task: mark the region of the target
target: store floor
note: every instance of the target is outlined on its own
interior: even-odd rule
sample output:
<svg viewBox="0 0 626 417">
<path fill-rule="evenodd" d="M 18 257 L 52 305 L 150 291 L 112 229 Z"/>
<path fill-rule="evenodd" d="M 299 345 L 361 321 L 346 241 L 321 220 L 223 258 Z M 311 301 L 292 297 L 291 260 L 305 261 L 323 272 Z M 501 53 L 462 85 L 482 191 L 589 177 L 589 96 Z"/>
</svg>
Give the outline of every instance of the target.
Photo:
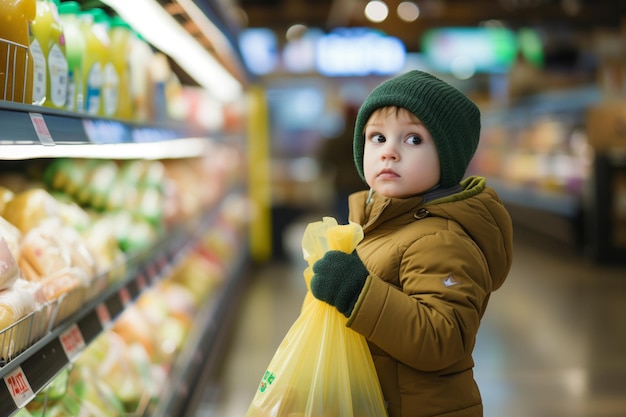
<svg viewBox="0 0 626 417">
<path fill-rule="evenodd" d="M 493 297 L 483 321 L 475 351 L 475 374 L 483 396 L 486 417 L 626 417 L 626 267 L 593 266 L 578 253 L 562 244 L 518 228 L 515 234 L 515 259 L 508 281 Z M 265 265 L 256 271 L 243 297 L 218 380 L 207 390 L 204 399 L 195 417 L 243 417 L 276 348 L 297 316 L 305 289 L 302 277 L 303 261 L 299 261 L 299 230 L 296 226 L 287 237 L 293 260 Z"/>
</svg>

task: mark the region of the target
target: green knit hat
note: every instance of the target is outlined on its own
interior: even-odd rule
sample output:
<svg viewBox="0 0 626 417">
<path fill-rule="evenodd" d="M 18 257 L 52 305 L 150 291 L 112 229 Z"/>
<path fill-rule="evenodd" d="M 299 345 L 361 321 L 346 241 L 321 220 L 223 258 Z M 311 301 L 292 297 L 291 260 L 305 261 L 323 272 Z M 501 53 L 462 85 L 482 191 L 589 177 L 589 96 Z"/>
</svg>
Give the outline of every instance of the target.
<svg viewBox="0 0 626 417">
<path fill-rule="evenodd" d="M 371 114 L 380 107 L 397 106 L 407 109 L 421 120 L 432 135 L 440 158 L 441 174 L 440 186 L 444 188 L 452 187 L 460 182 L 477 147 L 481 130 L 479 109 L 466 95 L 447 83 L 428 73 L 413 70 L 384 82 L 373 90 L 361 106 L 357 117 L 353 141 L 354 159 L 358 173 L 365 180 L 363 168 L 364 138 L 364 128 Z"/>
</svg>

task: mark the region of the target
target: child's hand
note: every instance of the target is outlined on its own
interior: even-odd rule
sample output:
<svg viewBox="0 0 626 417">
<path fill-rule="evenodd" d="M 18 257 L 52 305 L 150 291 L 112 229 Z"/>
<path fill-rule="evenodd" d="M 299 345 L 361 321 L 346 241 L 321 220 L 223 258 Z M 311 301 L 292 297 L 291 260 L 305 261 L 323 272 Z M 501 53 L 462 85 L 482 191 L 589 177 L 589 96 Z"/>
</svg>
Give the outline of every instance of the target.
<svg viewBox="0 0 626 417">
<path fill-rule="evenodd" d="M 343 314 L 349 318 L 369 273 L 354 250 L 350 255 L 340 251 L 327 251 L 324 256 L 313 265 L 313 270 L 314 274 L 310 284 L 312 294 L 318 299 L 326 302 L 334 306 Z"/>
</svg>

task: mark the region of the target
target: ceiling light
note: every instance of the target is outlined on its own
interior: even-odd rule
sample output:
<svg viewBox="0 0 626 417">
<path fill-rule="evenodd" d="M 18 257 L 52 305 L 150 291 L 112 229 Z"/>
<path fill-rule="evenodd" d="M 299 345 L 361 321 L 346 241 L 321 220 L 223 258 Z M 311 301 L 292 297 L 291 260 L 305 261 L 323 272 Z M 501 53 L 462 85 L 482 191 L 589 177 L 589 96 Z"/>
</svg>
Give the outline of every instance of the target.
<svg viewBox="0 0 626 417">
<path fill-rule="evenodd" d="M 169 56 L 181 66 L 191 77 L 216 98 L 222 101 L 230 102 L 240 97 L 243 91 L 241 83 L 230 73 L 155 0 L 102 0 L 108 5 L 135 30 L 139 33 L 152 45 Z"/>
<path fill-rule="evenodd" d="M 303 36 L 306 32 L 308 28 L 308 27 L 302 24 L 294 24 L 287 29 L 286 34 L 285 36 L 288 41 L 292 41 L 303 37 Z"/>
<path fill-rule="evenodd" d="M 419 7 L 414 2 L 408 1 L 403 1 L 398 5 L 397 10 L 398 17 L 402 20 L 407 22 L 411 22 L 415 21 L 419 17 L 420 13 Z"/>
<path fill-rule="evenodd" d="M 364 12 L 367 19 L 375 23 L 379 23 L 383 21 L 387 18 L 389 10 L 387 4 L 382 1 L 378 0 L 373 0 L 368 2 L 365 8 Z"/>
</svg>

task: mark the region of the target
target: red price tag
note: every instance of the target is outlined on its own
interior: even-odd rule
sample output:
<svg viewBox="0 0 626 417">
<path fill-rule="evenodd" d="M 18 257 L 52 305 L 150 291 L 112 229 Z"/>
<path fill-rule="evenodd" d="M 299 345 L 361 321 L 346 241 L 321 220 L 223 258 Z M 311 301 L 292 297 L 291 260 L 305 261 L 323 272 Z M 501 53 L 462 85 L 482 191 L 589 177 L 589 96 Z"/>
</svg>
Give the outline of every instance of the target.
<svg viewBox="0 0 626 417">
<path fill-rule="evenodd" d="M 147 280 L 143 274 L 139 274 L 136 280 L 139 290 L 142 291 L 148 286 Z"/>
<path fill-rule="evenodd" d="M 85 343 L 79 328 L 75 323 L 71 327 L 64 332 L 60 334 L 59 338 L 62 346 L 67 356 L 70 360 L 74 359 L 85 347 Z"/>
<path fill-rule="evenodd" d="M 131 302 L 132 298 L 129 291 L 127 287 L 120 288 L 119 295 L 122 303 L 124 307 L 127 307 L 130 302 Z"/>
<path fill-rule="evenodd" d="M 42 114 L 36 113 L 29 113 L 33 126 L 38 137 L 40 141 L 43 145 L 55 145 L 52 137 L 48 129 L 45 121 Z"/>
<path fill-rule="evenodd" d="M 101 303 L 103 304 L 99 304 L 96 308 L 96 313 L 103 328 L 105 328 L 107 324 L 111 321 L 111 317 L 109 312 L 105 304 Z"/>
<path fill-rule="evenodd" d="M 35 395 L 21 367 L 18 366 L 15 370 L 5 376 L 4 379 L 10 393 L 17 407 L 21 408 L 30 402 Z"/>
<path fill-rule="evenodd" d="M 166 257 L 165 256 L 161 256 L 157 261 L 157 266 L 158 264 L 159 269 L 163 270 L 164 269 L 168 266 L 168 262 Z"/>
<path fill-rule="evenodd" d="M 157 276 L 157 272 L 156 265 L 153 263 L 149 263 L 146 268 L 146 271 L 148 275 L 148 277 L 152 282 L 156 280 Z"/>
</svg>

